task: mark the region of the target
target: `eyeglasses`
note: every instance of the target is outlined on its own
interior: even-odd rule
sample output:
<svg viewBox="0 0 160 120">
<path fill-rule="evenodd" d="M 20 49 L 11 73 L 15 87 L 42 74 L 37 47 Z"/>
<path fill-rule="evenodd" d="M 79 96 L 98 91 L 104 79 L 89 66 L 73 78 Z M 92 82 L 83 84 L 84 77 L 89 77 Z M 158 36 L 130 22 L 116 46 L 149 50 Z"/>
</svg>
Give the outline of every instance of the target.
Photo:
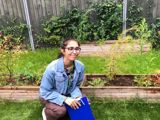
<svg viewBox="0 0 160 120">
<path fill-rule="evenodd" d="M 68 47 L 64 48 L 71 52 L 73 52 L 75 49 L 76 52 L 80 52 L 81 50 L 81 48 L 79 47 Z"/>
</svg>

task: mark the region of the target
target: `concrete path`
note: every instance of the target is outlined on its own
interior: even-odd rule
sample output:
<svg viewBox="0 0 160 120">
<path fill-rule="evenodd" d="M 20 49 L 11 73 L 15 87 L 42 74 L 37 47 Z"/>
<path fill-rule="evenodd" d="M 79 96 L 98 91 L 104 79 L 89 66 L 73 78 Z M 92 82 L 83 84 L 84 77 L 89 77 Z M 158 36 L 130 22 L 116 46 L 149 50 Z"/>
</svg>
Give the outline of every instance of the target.
<svg viewBox="0 0 160 120">
<path fill-rule="evenodd" d="M 113 52 L 119 53 L 130 52 L 136 52 L 140 51 L 141 47 L 138 43 L 134 42 L 136 43 L 120 43 L 118 44 L 114 41 L 110 41 L 106 42 L 106 44 L 100 45 L 94 44 L 96 43 L 90 44 L 82 44 L 81 47 L 82 48 L 81 52 L 81 56 L 96 55 L 94 56 L 105 55 L 109 55 Z M 145 52 L 150 50 L 151 49 L 151 45 L 150 44 L 147 44 L 143 45 L 143 51 Z"/>
</svg>

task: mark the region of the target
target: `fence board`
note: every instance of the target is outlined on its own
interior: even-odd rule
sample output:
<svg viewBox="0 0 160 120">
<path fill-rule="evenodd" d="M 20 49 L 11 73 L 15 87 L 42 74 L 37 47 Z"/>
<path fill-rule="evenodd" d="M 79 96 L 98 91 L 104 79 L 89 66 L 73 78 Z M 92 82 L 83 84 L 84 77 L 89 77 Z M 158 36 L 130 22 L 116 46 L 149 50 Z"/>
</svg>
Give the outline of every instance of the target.
<svg viewBox="0 0 160 120">
<path fill-rule="evenodd" d="M 38 12 L 37 7 L 37 0 L 33 0 L 33 6 L 34 18 L 34 22 L 36 26 L 37 24 L 38 19 L 39 20 L 38 14 L 37 10 Z"/>
<path fill-rule="evenodd" d="M 72 0 L 72 2 L 73 6 L 77 6 L 77 2 L 76 1 L 78 0 Z"/>
<path fill-rule="evenodd" d="M 7 3 L 6 5 L 6 0 L 2 0 L 3 3 L 4 15 L 9 15 L 8 10 Z"/>
<path fill-rule="evenodd" d="M 69 11 L 69 9 L 70 11 L 73 6 L 72 0 L 66 0 L 64 6 L 63 4 L 63 8 L 66 8 L 63 10 L 68 12 Z"/>
<path fill-rule="evenodd" d="M 71 3 L 72 5 L 71 0 L 66 0 L 68 1 L 64 0 L 60 0 L 60 15 L 62 15 L 64 11 L 71 8 Z M 65 1 L 66 1 L 66 2 L 65 3 Z"/>
<path fill-rule="evenodd" d="M 34 20 L 35 22 L 35 14 L 33 4 L 33 0 L 28 0 L 28 6 L 30 18 L 32 26 L 32 27 L 36 26 Z"/>
<path fill-rule="evenodd" d="M 23 2 L 23 0 L 19 0 L 20 2 L 20 8 L 21 14 L 23 19 L 25 20 L 25 12 Z M 28 0 L 27 0 L 27 4 L 28 2 Z"/>
<path fill-rule="evenodd" d="M 46 6 L 47 16 L 50 15 L 52 15 L 52 7 L 51 0 L 46 0 L 45 2 Z"/>
<path fill-rule="evenodd" d="M 56 0 L 52 1 L 52 11 L 53 15 L 56 15 L 56 5 L 55 1 Z"/>
<path fill-rule="evenodd" d="M 56 0 L 56 4 L 57 14 L 56 13 L 57 16 L 60 15 L 60 0 Z"/>
<path fill-rule="evenodd" d="M 17 14 L 14 16 L 17 16 L 21 18 L 23 18 L 22 11 L 21 7 L 20 0 L 16 0 L 17 10 Z"/>
<path fill-rule="evenodd" d="M 84 0 L 80 0 L 81 5 L 81 9 L 85 9 L 85 7 Z"/>
<path fill-rule="evenodd" d="M 41 18 L 42 14 L 41 4 L 41 0 L 35 0 L 36 2 L 37 10 L 36 8 L 37 12 L 38 19 Z"/>
<path fill-rule="evenodd" d="M 157 0 L 157 2 L 156 7 L 157 5 L 156 13 L 156 17 L 160 17 L 160 0 Z"/>
<path fill-rule="evenodd" d="M 63 15 L 62 14 L 62 10 L 64 9 L 63 2 L 65 0 L 59 0 L 59 12 L 60 10 L 59 16 Z M 70 0 L 67 0 L 67 3 L 68 4 L 69 1 L 70 3 Z M 68 6 L 68 5 L 65 6 L 69 7 Z"/>
<path fill-rule="evenodd" d="M 4 15 L 4 11 L 3 4 L 2 0 L 0 0 L 0 14 L 3 15 Z"/>
<path fill-rule="evenodd" d="M 8 8 L 9 16 L 13 17 L 14 16 L 12 6 L 12 1 L 8 0 L 6 0 L 6 3 Z"/>
<path fill-rule="evenodd" d="M 41 5 L 42 3 L 41 7 L 42 5 L 42 13 L 43 15 L 41 16 L 46 16 L 46 6 L 44 0 L 41 0 Z"/>
<path fill-rule="evenodd" d="M 154 19 L 156 16 L 157 5 L 157 1 L 159 0 L 154 0 L 154 3 L 153 14 Z"/>
<path fill-rule="evenodd" d="M 11 0 L 13 11 L 13 16 L 16 16 L 17 12 L 16 0 L 15 2 L 15 0 Z"/>
</svg>

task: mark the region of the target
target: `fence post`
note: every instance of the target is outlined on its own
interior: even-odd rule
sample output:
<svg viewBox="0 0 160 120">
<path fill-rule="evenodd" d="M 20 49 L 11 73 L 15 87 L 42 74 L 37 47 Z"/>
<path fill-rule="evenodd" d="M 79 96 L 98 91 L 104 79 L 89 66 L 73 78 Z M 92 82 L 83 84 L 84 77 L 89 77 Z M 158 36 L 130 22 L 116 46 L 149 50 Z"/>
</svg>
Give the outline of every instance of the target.
<svg viewBox="0 0 160 120">
<path fill-rule="evenodd" d="M 34 44 L 32 31 L 31 26 L 30 17 L 29 16 L 28 5 L 26 0 L 23 0 L 23 4 L 25 13 L 25 17 L 27 22 L 28 27 L 29 41 L 30 39 L 31 48 L 34 52 L 35 49 Z"/>
<path fill-rule="evenodd" d="M 126 35 L 126 27 L 127 13 L 127 0 L 123 0 L 123 39 L 125 39 Z"/>
</svg>

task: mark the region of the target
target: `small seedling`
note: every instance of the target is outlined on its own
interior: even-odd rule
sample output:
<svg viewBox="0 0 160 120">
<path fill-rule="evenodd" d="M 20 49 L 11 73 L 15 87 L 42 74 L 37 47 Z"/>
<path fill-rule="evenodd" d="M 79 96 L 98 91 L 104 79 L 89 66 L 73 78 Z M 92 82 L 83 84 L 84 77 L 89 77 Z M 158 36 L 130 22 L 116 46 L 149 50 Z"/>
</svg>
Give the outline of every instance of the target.
<svg viewBox="0 0 160 120">
<path fill-rule="evenodd" d="M 105 86 L 106 81 L 101 79 L 102 78 L 96 78 L 98 79 L 90 80 L 88 82 L 89 86 L 102 86 L 100 87 Z"/>
</svg>

